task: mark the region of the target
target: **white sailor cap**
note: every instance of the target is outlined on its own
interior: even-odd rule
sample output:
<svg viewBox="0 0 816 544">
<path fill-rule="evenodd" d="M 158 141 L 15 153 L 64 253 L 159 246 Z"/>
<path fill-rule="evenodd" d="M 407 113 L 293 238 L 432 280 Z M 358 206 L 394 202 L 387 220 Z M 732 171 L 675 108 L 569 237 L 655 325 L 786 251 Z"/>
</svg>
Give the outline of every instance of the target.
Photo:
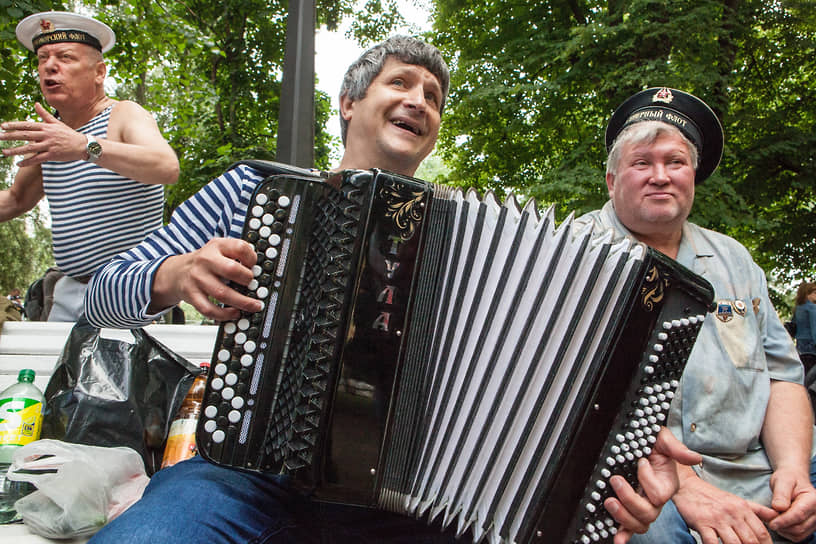
<svg viewBox="0 0 816 544">
<path fill-rule="evenodd" d="M 111 28 L 105 24 L 92 18 L 69 12 L 49 11 L 31 15 L 22 20 L 16 27 L 16 35 L 18 39 L 27 49 L 36 52 L 39 47 L 47 44 L 68 42 L 83 43 L 91 46 L 104 53 L 111 49 L 115 42 L 115 35 Z"/>
</svg>

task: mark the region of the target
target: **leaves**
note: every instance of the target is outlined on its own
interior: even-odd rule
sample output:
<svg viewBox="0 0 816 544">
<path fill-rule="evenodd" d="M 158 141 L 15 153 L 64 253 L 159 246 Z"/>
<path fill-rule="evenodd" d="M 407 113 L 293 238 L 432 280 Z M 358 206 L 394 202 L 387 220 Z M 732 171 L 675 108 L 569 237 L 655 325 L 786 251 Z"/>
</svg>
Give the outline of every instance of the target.
<svg viewBox="0 0 816 544">
<path fill-rule="evenodd" d="M 14 28 L 23 16 L 45 10 L 76 9 L 84 13 L 92 13 L 116 32 L 116 47 L 106 55 L 109 78 L 105 88 L 116 98 L 134 100 L 153 112 L 163 134 L 179 157 L 181 172 L 178 183 L 166 189 L 166 215 L 190 195 L 240 159 L 274 159 L 277 143 L 278 118 L 288 3 L 277 0 L 128 0 L 90 0 L 75 4 L 33 0 L 0 0 L 0 94 L 0 121 L 32 117 L 34 100 L 41 100 L 34 58 L 15 39 Z M 324 92 L 317 92 L 315 114 L 315 166 L 328 169 L 332 148 L 337 144 L 325 128 L 331 112 L 330 98 Z M 369 24 L 355 34 L 362 42 L 389 32 L 400 18 L 394 11 L 394 2 L 376 3 L 367 12 Z M 316 0 L 316 23 L 336 28 L 342 19 L 354 13 L 356 0 Z M 0 237 L 0 249 L 7 255 L 18 254 L 10 247 L 11 234 Z M 25 272 L 9 272 L 22 283 Z M 0 269 L 12 271 L 11 264 Z M 4 280 L 0 272 L 0 288 Z"/>
<path fill-rule="evenodd" d="M 458 184 L 501 193 L 512 190 L 546 205 L 554 202 L 562 217 L 570 210 L 581 212 L 599 207 L 606 199 L 604 130 L 610 114 L 626 97 L 643 88 L 661 86 L 680 88 L 703 98 L 722 119 L 726 135 L 725 155 L 717 173 L 699 188 L 691 220 L 734 236 L 749 247 L 757 261 L 781 280 L 816 276 L 814 147 L 816 108 L 814 97 L 816 14 L 807 0 L 781 1 L 650 0 L 602 1 L 514 0 L 436 0 L 433 40 L 452 63 L 452 93 L 437 149 L 451 168 L 450 179 Z"/>
</svg>

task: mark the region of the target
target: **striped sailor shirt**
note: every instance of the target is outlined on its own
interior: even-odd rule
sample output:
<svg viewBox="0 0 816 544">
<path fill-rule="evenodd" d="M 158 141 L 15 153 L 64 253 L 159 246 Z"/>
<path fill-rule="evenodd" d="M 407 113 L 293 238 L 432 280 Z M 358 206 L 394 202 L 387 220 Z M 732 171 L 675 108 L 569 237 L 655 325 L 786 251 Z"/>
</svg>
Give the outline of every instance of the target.
<svg viewBox="0 0 816 544">
<path fill-rule="evenodd" d="M 148 324 L 159 316 L 146 313 L 151 301 L 150 292 L 156 270 L 168 257 L 188 253 L 201 248 L 211 239 L 221 237 L 241 238 L 249 201 L 254 189 L 264 178 L 262 174 L 244 165 L 239 165 L 216 178 L 177 208 L 174 212 L 169 224 L 149 235 L 141 244 L 119 255 L 112 261 L 100 269 L 91 281 L 85 300 L 85 313 L 90 322 L 98 327 L 132 328 Z"/>
<path fill-rule="evenodd" d="M 86 277 L 114 256 L 140 243 L 148 234 L 161 226 L 164 200 L 164 186 L 150 185 L 129 179 L 86 160 L 69 161 L 49 161 L 42 164 L 43 185 L 52 220 L 52 242 L 55 261 L 60 270 L 75 278 Z M 93 135 L 98 138 L 106 138 L 112 106 L 78 129 L 80 133 Z"/>
</svg>

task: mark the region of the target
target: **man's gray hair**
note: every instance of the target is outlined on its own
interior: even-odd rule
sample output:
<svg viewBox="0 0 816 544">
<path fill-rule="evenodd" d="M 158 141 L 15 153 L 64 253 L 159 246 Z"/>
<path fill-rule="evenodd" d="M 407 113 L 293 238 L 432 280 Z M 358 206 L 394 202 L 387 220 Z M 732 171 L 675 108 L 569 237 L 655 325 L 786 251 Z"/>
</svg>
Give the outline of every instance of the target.
<svg viewBox="0 0 816 544">
<path fill-rule="evenodd" d="M 348 69 L 343 79 L 339 97 L 346 96 L 352 100 L 359 100 L 365 97 L 368 87 L 381 71 L 388 56 L 392 56 L 403 63 L 417 65 L 426 69 L 438 79 L 442 92 L 442 99 L 439 107 L 442 114 L 449 88 L 450 80 L 449 69 L 437 48 L 419 39 L 406 36 L 398 35 L 387 39 L 364 52 Z M 348 123 L 341 114 L 340 118 L 342 142 L 345 146 Z"/>
<path fill-rule="evenodd" d="M 699 154 L 697 149 L 689 139 L 676 127 L 659 121 L 644 121 L 634 123 L 622 130 L 615 140 L 608 154 L 606 173 L 617 175 L 623 147 L 628 144 L 653 144 L 659 136 L 667 134 L 678 135 L 682 138 L 689 151 L 693 168 L 696 170 L 698 166 Z"/>
</svg>

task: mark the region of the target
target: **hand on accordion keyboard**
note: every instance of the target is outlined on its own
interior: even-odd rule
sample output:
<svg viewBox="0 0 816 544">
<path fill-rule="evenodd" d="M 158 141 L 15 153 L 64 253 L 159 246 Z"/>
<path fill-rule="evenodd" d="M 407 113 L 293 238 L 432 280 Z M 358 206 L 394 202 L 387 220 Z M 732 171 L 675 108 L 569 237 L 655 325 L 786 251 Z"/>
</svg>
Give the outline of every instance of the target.
<svg viewBox="0 0 816 544">
<path fill-rule="evenodd" d="M 679 487 L 677 464 L 690 465 L 702 462 L 702 457 L 685 446 L 664 426 L 659 434 L 651 455 L 646 459 L 640 459 L 638 466 L 638 479 L 640 486 L 640 492 L 635 491 L 622 476 L 614 476 L 609 480 L 618 498 L 608 498 L 604 504 L 611 515 L 621 526 L 614 539 L 614 544 L 622 544 L 628 541 L 633 534 L 646 532 L 650 524 L 656 519 L 665 503 L 670 500 Z"/>
<path fill-rule="evenodd" d="M 174 305 L 183 300 L 194 306 L 204 316 L 220 322 L 238 318 L 241 310 L 248 312 L 258 312 L 262 304 L 259 300 L 243 295 L 228 285 L 225 281 L 246 286 L 253 278 L 252 266 L 256 263 L 257 257 L 252 245 L 243 240 L 227 238 L 214 238 L 196 251 L 170 257 L 161 264 L 156 273 L 151 292 L 151 303 L 148 310 L 153 313 Z M 222 303 L 227 307 L 221 307 L 216 303 Z"/>
</svg>

